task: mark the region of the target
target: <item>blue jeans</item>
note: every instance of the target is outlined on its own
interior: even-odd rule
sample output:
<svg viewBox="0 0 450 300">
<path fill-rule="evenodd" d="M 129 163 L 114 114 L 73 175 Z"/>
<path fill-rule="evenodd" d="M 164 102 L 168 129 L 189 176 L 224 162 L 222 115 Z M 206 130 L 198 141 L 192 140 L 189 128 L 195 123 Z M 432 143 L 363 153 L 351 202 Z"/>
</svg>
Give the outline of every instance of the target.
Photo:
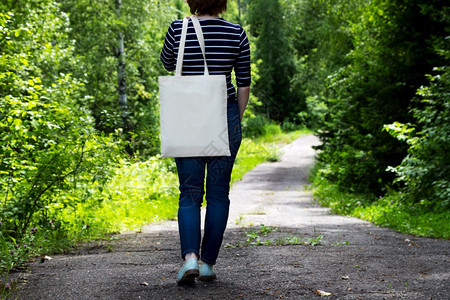
<svg viewBox="0 0 450 300">
<path fill-rule="evenodd" d="M 197 157 L 175 158 L 180 185 L 180 194 L 178 214 L 178 222 L 181 245 L 181 253 L 183 260 L 187 253 L 193 252 L 199 256 L 204 263 L 215 264 L 223 238 L 228 218 L 230 200 L 229 194 L 231 174 L 234 162 L 242 140 L 242 135 L 239 110 L 237 101 L 229 101 L 227 105 L 228 131 L 231 156 L 209 157 Z M 201 215 L 200 211 L 203 200 L 205 176 L 206 167 L 206 215 L 203 239 L 201 242 Z M 200 243 L 201 245 L 201 256 L 200 253 Z"/>
</svg>

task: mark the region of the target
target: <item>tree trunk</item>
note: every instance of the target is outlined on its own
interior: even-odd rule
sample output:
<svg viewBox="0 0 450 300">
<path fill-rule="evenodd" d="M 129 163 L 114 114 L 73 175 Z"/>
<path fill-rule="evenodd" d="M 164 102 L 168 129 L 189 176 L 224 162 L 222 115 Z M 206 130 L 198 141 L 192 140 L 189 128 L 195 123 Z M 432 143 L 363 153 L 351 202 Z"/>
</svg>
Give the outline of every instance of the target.
<svg viewBox="0 0 450 300">
<path fill-rule="evenodd" d="M 118 58 L 118 93 L 119 105 L 121 109 L 121 112 L 123 124 L 123 128 L 128 130 L 128 109 L 127 105 L 126 84 L 125 58 L 124 45 L 124 39 L 123 34 L 121 31 L 118 35 L 119 42 L 118 53 L 117 52 Z"/>
<path fill-rule="evenodd" d="M 118 98 L 119 106 L 121 111 L 122 125 L 123 132 L 125 139 L 129 142 L 131 142 L 130 128 L 128 107 L 126 89 L 126 66 L 125 59 L 124 40 L 124 36 L 121 28 L 118 34 L 118 47 L 117 51 L 118 65 Z M 120 18 L 121 14 L 122 0 L 116 0 L 116 10 L 117 18 Z M 133 151 L 128 144 L 127 151 L 131 156 Z"/>
<path fill-rule="evenodd" d="M 238 23 L 241 23 L 241 0 L 238 0 Z"/>
</svg>

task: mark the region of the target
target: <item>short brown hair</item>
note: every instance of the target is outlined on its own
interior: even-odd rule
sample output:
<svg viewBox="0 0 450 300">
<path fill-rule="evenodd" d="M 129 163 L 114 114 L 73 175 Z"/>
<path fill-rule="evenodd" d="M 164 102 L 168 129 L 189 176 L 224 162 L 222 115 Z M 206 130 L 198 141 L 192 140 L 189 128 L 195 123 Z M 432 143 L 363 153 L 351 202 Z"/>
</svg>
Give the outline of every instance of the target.
<svg viewBox="0 0 450 300">
<path fill-rule="evenodd" d="M 213 15 L 220 14 L 226 11 L 227 7 L 227 0 L 187 0 L 187 2 L 190 8 L 190 12 L 193 14 L 205 15 Z"/>
</svg>

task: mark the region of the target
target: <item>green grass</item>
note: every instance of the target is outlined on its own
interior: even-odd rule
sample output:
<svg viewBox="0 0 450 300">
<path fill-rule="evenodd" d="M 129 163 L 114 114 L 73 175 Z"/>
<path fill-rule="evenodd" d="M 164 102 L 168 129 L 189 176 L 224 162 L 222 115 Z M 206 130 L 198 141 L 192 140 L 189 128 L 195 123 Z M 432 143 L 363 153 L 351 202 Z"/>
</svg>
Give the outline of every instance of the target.
<svg viewBox="0 0 450 300">
<path fill-rule="evenodd" d="M 97 218 L 106 226 L 106 232 L 122 232 L 128 230 L 139 230 L 144 225 L 150 222 L 164 220 L 174 218 L 175 215 L 172 207 L 177 205 L 178 182 L 175 172 L 175 165 L 173 161 L 165 158 L 154 157 L 144 162 L 128 163 L 117 170 L 116 174 L 106 187 L 103 193 L 104 197 L 101 207 L 99 207 L 96 213 Z"/>
<path fill-rule="evenodd" d="M 314 195 L 318 200 L 321 205 L 329 207 L 335 212 L 339 214 L 357 217 L 371 222 L 377 225 L 391 228 L 399 232 L 420 236 L 448 239 L 450 238 L 450 212 L 446 211 L 437 212 L 429 210 L 418 205 L 410 205 L 402 203 L 400 195 L 396 193 L 392 192 L 387 196 L 377 198 L 371 195 L 354 194 L 341 191 L 338 186 L 322 178 L 312 178 L 314 185 Z"/>
<path fill-rule="evenodd" d="M 301 129 L 303 130 L 298 130 L 289 132 L 285 132 L 278 134 L 266 135 L 258 137 L 254 139 L 255 143 L 260 144 L 260 143 L 265 144 L 272 144 L 280 146 L 285 145 L 293 141 L 299 137 L 307 135 L 312 133 L 312 131 L 308 129 Z"/>
<path fill-rule="evenodd" d="M 240 240 L 233 243 L 227 243 L 224 247 L 231 248 L 243 247 L 258 246 L 273 246 L 296 245 L 304 245 L 317 246 L 323 244 L 323 235 L 319 235 L 315 237 L 307 238 L 306 240 L 301 237 L 290 235 L 285 236 L 271 239 L 266 237 L 273 232 L 278 230 L 278 227 L 266 226 L 260 223 L 259 228 L 251 228 L 247 231 L 244 232 L 243 236 L 245 240 Z"/>
<path fill-rule="evenodd" d="M 297 138 L 312 133 L 308 130 L 301 130 L 287 133 L 275 134 L 270 134 L 260 137 L 254 139 L 244 138 L 237 156 L 233 169 L 231 183 L 241 179 L 249 171 L 262 162 L 272 161 L 270 162 L 278 161 L 281 153 L 279 151 L 280 147 L 291 142 Z"/>
</svg>

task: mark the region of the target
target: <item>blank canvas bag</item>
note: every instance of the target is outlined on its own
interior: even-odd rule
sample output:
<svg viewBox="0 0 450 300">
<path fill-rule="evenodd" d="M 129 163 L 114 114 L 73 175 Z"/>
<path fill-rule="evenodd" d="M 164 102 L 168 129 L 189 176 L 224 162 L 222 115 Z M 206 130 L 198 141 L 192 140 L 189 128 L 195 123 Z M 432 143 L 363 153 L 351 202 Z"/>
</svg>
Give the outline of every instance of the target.
<svg viewBox="0 0 450 300">
<path fill-rule="evenodd" d="M 191 19 L 204 57 L 204 75 L 186 76 L 181 76 L 188 23 L 188 18 L 184 18 L 176 67 L 175 76 L 159 76 L 160 102 L 161 146 L 161 156 L 166 157 L 226 156 L 230 156 L 227 123 L 227 88 L 225 75 L 210 75 L 207 67 L 203 34 L 198 19 L 193 15 Z"/>
</svg>

